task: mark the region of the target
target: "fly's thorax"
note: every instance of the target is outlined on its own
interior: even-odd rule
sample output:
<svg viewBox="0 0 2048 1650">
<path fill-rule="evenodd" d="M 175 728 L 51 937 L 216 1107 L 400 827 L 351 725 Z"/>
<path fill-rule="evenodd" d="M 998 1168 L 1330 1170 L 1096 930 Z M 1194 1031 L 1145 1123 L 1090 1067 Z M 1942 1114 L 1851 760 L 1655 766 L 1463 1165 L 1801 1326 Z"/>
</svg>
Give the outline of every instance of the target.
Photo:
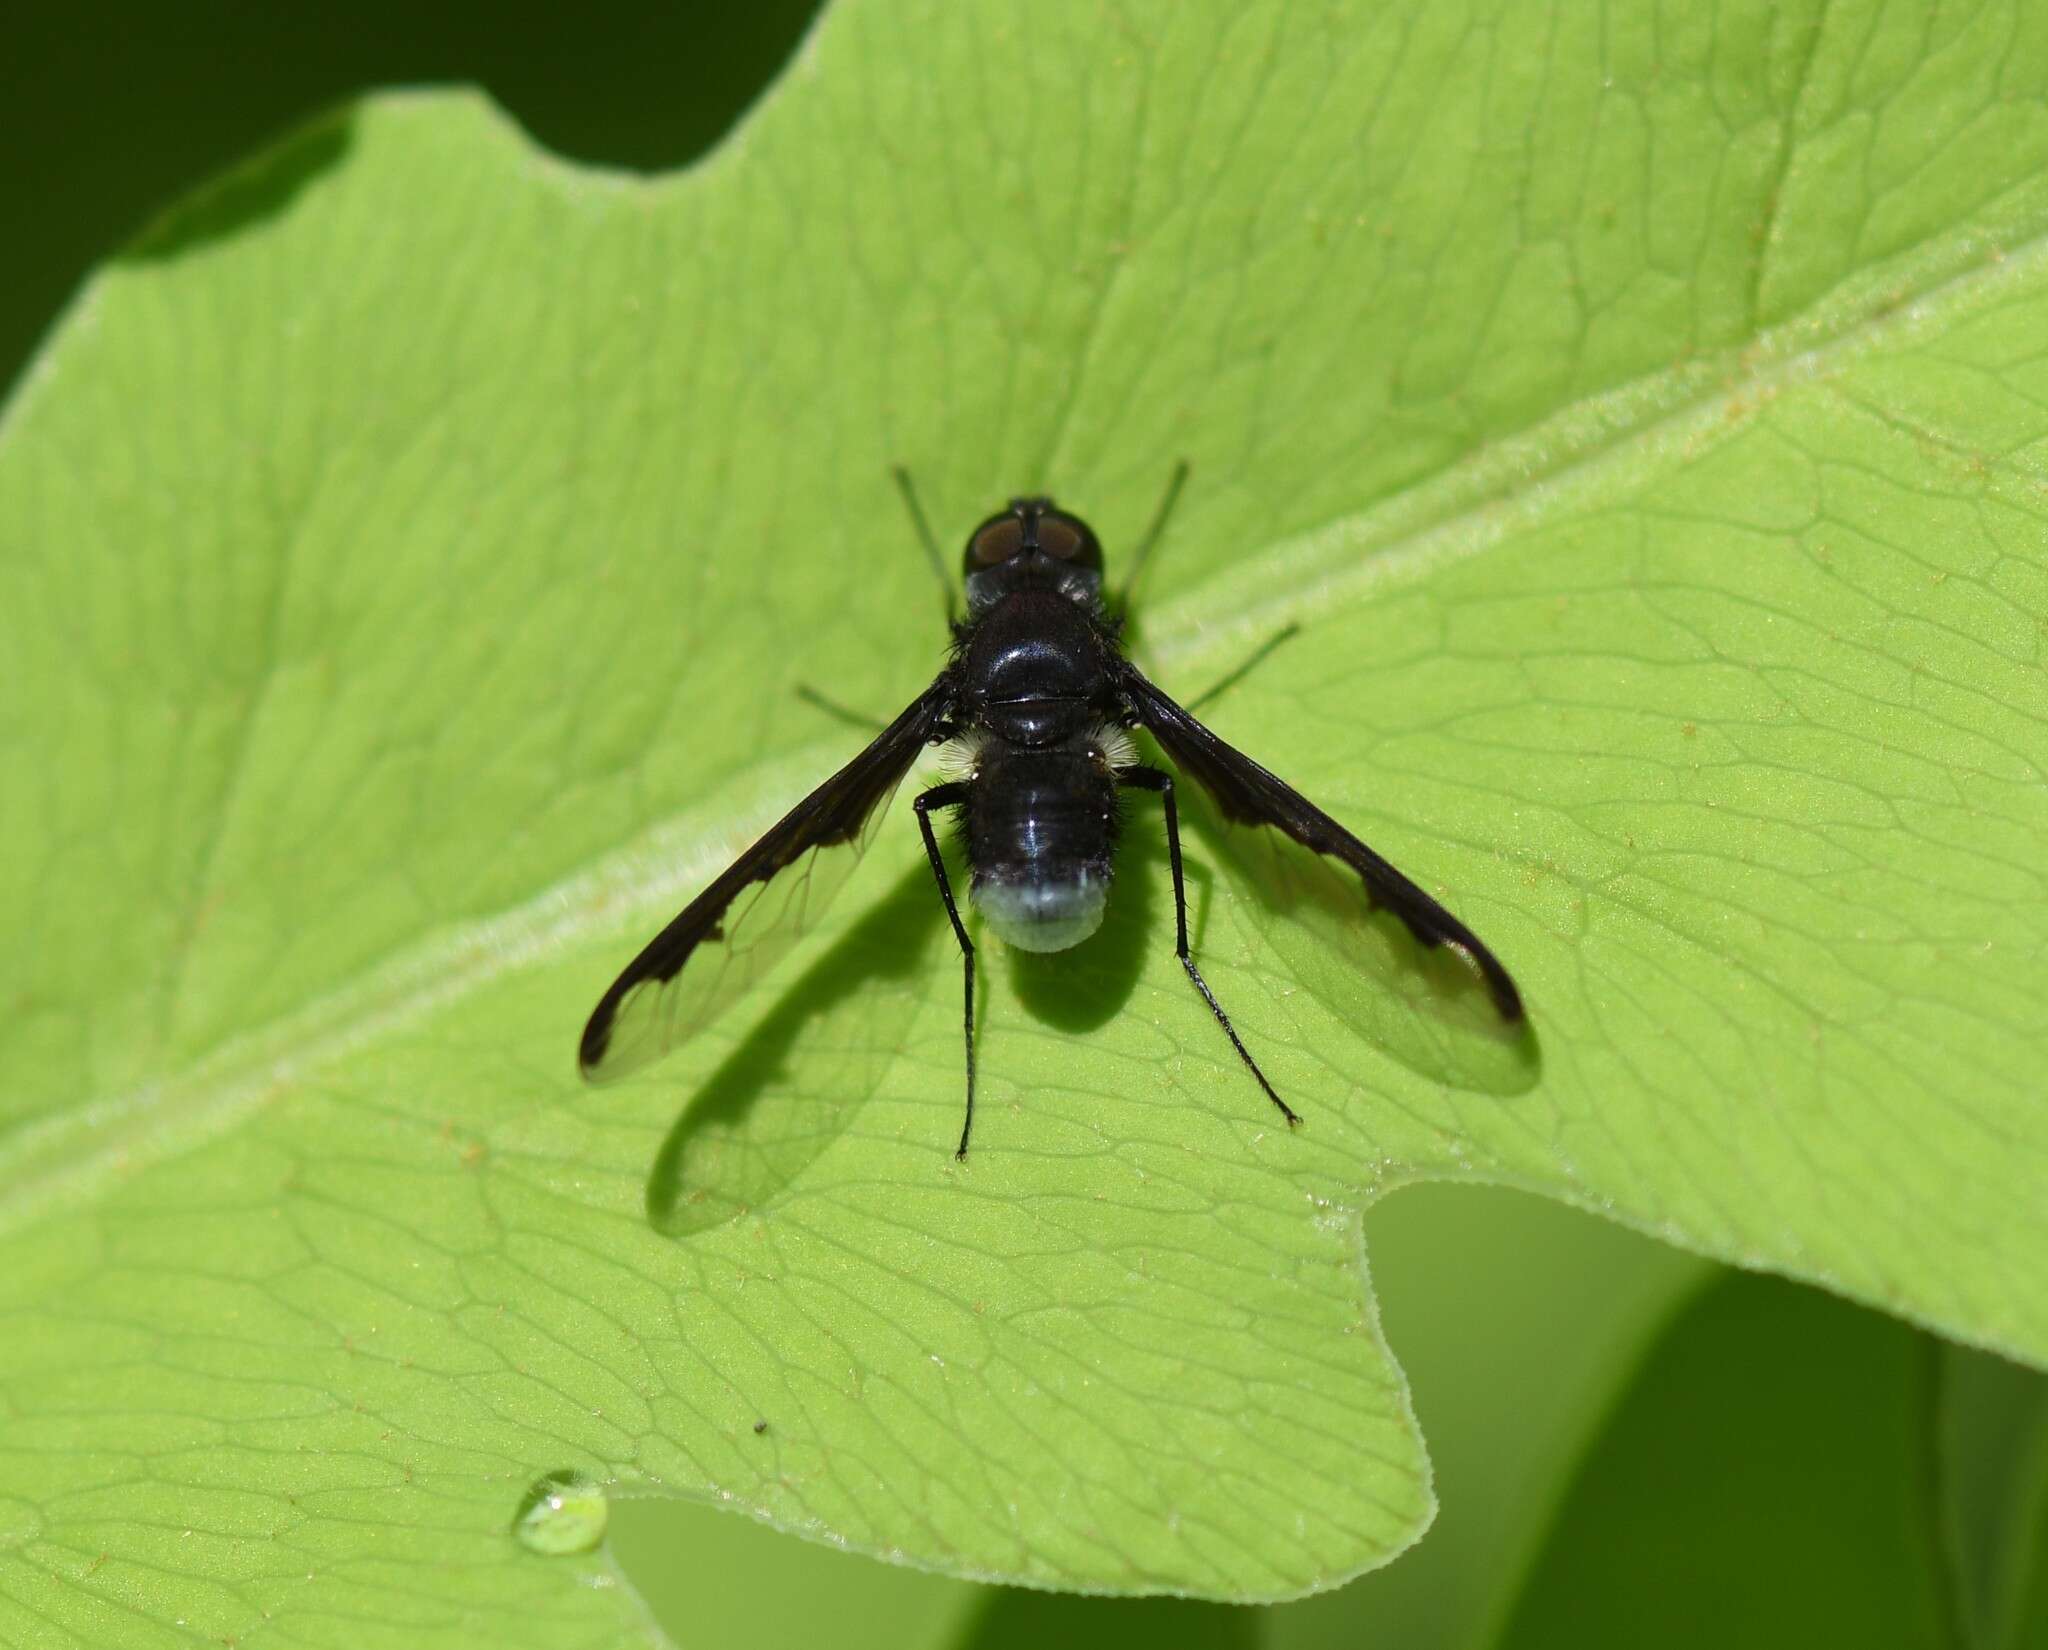
<svg viewBox="0 0 2048 1650">
<path fill-rule="evenodd" d="M 993 745 L 1054 755 L 1073 745 L 1094 722 L 1098 713 L 1089 703 L 1079 698 L 1040 698 L 992 702 L 979 706 L 978 718 Z"/>
<path fill-rule="evenodd" d="M 1075 719 L 1079 732 L 1070 732 L 1059 755 L 1081 754 L 1099 773 L 1113 780 L 1118 772 L 1137 762 L 1137 747 L 1130 730 L 1091 711 Z M 947 781 L 968 782 L 981 778 L 985 758 L 992 756 L 999 764 L 1007 753 L 1011 758 L 1043 754 L 1028 746 L 1018 749 L 1018 743 L 985 725 L 963 730 L 938 746 L 938 761 Z"/>
<path fill-rule="evenodd" d="M 1060 597 L 1039 589 L 1016 593 L 965 628 L 953 671 L 966 715 L 996 738 L 1012 745 L 1050 751 L 1075 745 L 1117 700 L 1114 641 L 1099 619 Z"/>
<path fill-rule="evenodd" d="M 983 614 L 1020 590 L 1035 589 L 1048 591 L 1072 605 L 1091 610 L 1101 605 L 1102 576 L 1100 570 L 1064 564 L 1040 557 L 967 572 L 964 582 L 969 615 Z"/>
<path fill-rule="evenodd" d="M 990 609 L 973 617 L 965 628 L 957 666 L 965 689 L 976 698 L 1003 702 L 1038 697 L 1098 699 L 1111 690 L 1110 664 L 1101 621 L 1089 610 L 1047 590 L 1027 589 L 1007 596 Z"/>
</svg>

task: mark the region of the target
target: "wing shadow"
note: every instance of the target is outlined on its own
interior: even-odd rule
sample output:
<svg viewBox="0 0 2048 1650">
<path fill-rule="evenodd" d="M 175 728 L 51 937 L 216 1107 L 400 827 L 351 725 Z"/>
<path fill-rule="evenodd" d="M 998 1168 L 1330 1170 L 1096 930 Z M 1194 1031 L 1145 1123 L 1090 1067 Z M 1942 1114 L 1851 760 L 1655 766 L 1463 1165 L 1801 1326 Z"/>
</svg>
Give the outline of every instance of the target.
<svg viewBox="0 0 2048 1650">
<path fill-rule="evenodd" d="M 833 1047 L 805 1049 L 839 1057 L 813 1062 L 813 1069 L 830 1071 L 833 1087 L 828 1094 L 792 1087 L 791 1056 L 817 1036 L 812 1023 L 876 982 L 903 981 L 938 966 L 957 967 L 949 932 L 946 957 L 936 955 L 934 942 L 946 923 L 928 868 L 921 864 L 903 875 L 881 902 L 780 993 L 776 1005 L 742 1040 L 686 1103 L 657 1154 L 646 1185 L 646 1213 L 652 1226 L 669 1235 L 684 1236 L 716 1226 L 763 1205 L 790 1183 L 838 1137 L 851 1113 L 869 1097 L 898 1053 L 913 1008 L 904 993 L 886 994 L 901 1005 L 900 1015 L 879 1001 L 873 1013 L 839 1017 L 845 1035 Z"/>
<path fill-rule="evenodd" d="M 801 974 L 688 1101 L 657 1152 L 646 1187 L 646 1215 L 655 1229 L 679 1238 L 723 1224 L 771 1201 L 835 1141 L 896 1060 L 913 1007 L 906 992 L 883 992 L 872 1013 L 832 1016 L 830 1010 L 880 982 L 903 982 L 937 968 L 953 979 L 957 956 L 927 867 L 908 868 L 881 902 Z M 1217 910 L 1212 866 L 1247 897 L 1236 907 L 1310 994 L 1393 1058 L 1433 1082 L 1503 1097 L 1526 1092 L 1541 1075 L 1540 1049 L 1532 1024 L 1504 1025 L 1476 972 L 1454 952 L 1420 946 L 1393 914 L 1367 909 L 1361 891 L 1326 861 L 1271 832 L 1225 825 L 1194 787 L 1181 788 L 1192 947 L 1200 959 Z M 1035 1018 L 1059 1031 L 1082 1036 L 1126 1010 L 1151 948 L 1172 949 L 1173 928 L 1163 829 L 1134 796 L 1118 853 L 1118 882 L 1101 932 L 1069 952 L 1045 955 L 1009 950 L 1004 965 L 1020 1004 Z M 830 1073 L 830 1092 L 802 1089 L 792 1056 L 809 1041 L 810 1071 Z M 975 933 L 985 981 L 1001 945 L 983 931 Z M 817 1047 L 815 1022 L 830 1017 L 836 1043 Z M 976 1009 L 983 1036 L 989 1019 L 985 985 Z M 965 877 L 953 866 L 956 893 L 964 893 Z"/>
</svg>

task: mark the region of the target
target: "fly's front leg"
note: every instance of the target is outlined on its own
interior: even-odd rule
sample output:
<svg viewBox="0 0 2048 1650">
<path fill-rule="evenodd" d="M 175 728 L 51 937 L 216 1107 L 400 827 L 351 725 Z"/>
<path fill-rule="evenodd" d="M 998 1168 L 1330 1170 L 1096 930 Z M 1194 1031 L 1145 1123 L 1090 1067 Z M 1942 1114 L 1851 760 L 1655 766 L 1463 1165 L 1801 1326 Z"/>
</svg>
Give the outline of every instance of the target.
<svg viewBox="0 0 2048 1650">
<path fill-rule="evenodd" d="M 873 735 L 879 733 L 885 725 L 880 719 L 850 708 L 806 684 L 798 684 L 794 690 L 796 697 L 842 722 Z"/>
<path fill-rule="evenodd" d="M 1212 702 L 1247 676 L 1279 647 L 1299 633 L 1301 628 L 1298 621 L 1290 621 L 1270 637 L 1233 669 L 1202 692 L 1187 702 L 1186 709 L 1191 713 Z"/>
<path fill-rule="evenodd" d="M 974 1026 L 974 991 L 975 953 L 960 916 L 930 819 L 931 810 L 958 805 L 968 800 L 968 786 L 963 782 L 950 782 L 935 787 L 915 797 L 914 806 L 929 861 L 963 958 L 964 992 L 963 1018 L 966 1079 L 966 1111 L 956 1159 L 965 1160 L 973 1116 L 975 1069 Z"/>
<path fill-rule="evenodd" d="M 1136 765 L 1117 770 L 1119 785 L 1156 792 L 1162 797 L 1175 902 L 1176 954 L 1183 967 L 1249 1071 L 1291 1127 L 1299 1122 L 1298 1115 L 1282 1100 L 1244 1044 L 1192 959 L 1188 937 L 1183 870 L 1174 782 L 1170 774 L 1148 766 Z"/>
</svg>

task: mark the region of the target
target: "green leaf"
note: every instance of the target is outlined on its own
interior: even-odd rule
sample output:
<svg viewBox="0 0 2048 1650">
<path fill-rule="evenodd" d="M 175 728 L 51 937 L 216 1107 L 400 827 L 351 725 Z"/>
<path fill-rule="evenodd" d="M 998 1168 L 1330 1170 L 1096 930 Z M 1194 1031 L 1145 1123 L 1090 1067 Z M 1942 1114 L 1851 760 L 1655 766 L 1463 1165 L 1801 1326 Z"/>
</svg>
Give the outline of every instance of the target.
<svg viewBox="0 0 2048 1650">
<path fill-rule="evenodd" d="M 1720 1270 L 1696 1258 L 1546 1200 L 1487 1187 L 1437 1183 L 1406 1188 L 1371 1209 L 1364 1227 L 1385 1331 L 1413 1385 L 1441 1506 L 1425 1540 L 1398 1561 L 1338 1589 L 1265 1611 L 1269 1650 L 1342 1650 L 1364 1644 L 1399 1644 L 1406 1650 L 1446 1650 L 1486 1644 L 1517 1592 L 1611 1407 L 1630 1389 L 1673 1315 Z"/>
<path fill-rule="evenodd" d="M 105 254 L 167 200 L 306 118 L 373 83 L 447 78 L 452 71 L 493 90 L 536 139 L 562 154 L 653 170 L 696 157 L 718 140 L 794 48 L 817 9 L 811 0 L 763 0 L 745 7 L 652 9 L 616 0 L 578 11 L 573 31 L 558 11 L 495 8 L 486 29 L 473 11 L 373 0 L 341 10 L 241 7 L 215 12 L 201 29 L 190 12 L 124 3 L 95 12 L 89 49 L 80 50 L 79 14 L 62 0 L 12 0 L 8 8 L 9 94 L 0 109 L 0 312 L 0 387 L 13 383 L 55 308 Z"/>
<path fill-rule="evenodd" d="M 2026 1502 L 2039 1493 L 2037 1426 L 2005 1424 L 2038 1408 L 2048 1382 L 1979 1354 L 1962 1354 L 1906 1327 L 1779 1281 L 1729 1275 L 1703 1294 L 1663 1336 L 1588 1455 L 1498 1642 L 1507 1646 L 1672 1644 L 1790 1647 L 1829 1642 L 1941 1647 L 2018 1645 L 1964 1580 L 1971 1569 L 2009 1569 L 2008 1599 L 2024 1585 L 2034 1532 Z M 1966 1385 L 1981 1394 L 1987 1379 L 2023 1397 L 1988 1427 L 2029 1466 L 2027 1488 L 1964 1548 L 1962 1567 L 1943 1527 L 1941 1502 L 1953 1492 L 1953 1459 L 1940 1440 L 1953 1366 L 1976 1371 Z"/>
<path fill-rule="evenodd" d="M 1188 1650 L 1258 1650 L 1262 1623 L 1253 1612 L 1211 1602 L 1164 1598 L 1103 1600 L 1009 1588 L 992 1596 L 962 1642 L 962 1650 L 1027 1650 L 1049 1643 L 1075 1646 L 1075 1650 L 1113 1650 L 1132 1645 L 1184 1646 Z"/>
<path fill-rule="evenodd" d="M 2048 1356 L 2048 1118 L 2039 1106 L 2048 733 L 2041 342 L 2048 333 L 2048 47 L 2034 13 L 1984 10 L 1936 22 L 1850 6 L 1734 10 L 1682 24 L 1523 9 L 875 5 L 832 12 L 771 99 L 706 166 L 651 184 L 560 167 L 462 98 L 384 98 L 324 125 L 174 214 L 91 287 L 0 423 L 0 873 L 4 1435 L 0 1630 L 108 1642 L 609 1643 L 644 1629 L 600 1556 L 535 1556 L 511 1532 L 528 1487 L 549 1472 L 730 1502 L 795 1531 L 968 1576 L 1254 1599 L 1330 1585 L 1399 1552 L 1430 1518 L 1429 1470 L 1360 1265 L 1359 1210 L 1413 1178 L 1490 1179 L 1552 1194 L 1712 1256 L 1779 1269 L 2030 1360 Z M 1399 950 L 1334 953 L 1228 871 L 1214 827 L 1193 842 L 1197 940 L 1207 975 L 1305 1127 L 1281 1130 L 1176 968 L 1157 833 L 1134 822 L 1110 927 L 1052 966 L 989 955 L 975 1156 L 952 1164 L 961 1086 L 956 966 L 906 819 L 896 818 L 805 957 L 643 1081 L 594 1095 L 572 1080 L 575 1029 L 631 946 L 860 738 L 795 695 L 802 683 L 884 716 L 928 681 L 942 653 L 937 598 L 885 476 L 907 462 L 949 542 L 1009 491 L 1048 487 L 1128 547 L 1180 456 L 1195 476 L 1148 582 L 1140 651 L 1172 691 L 1192 695 L 1292 618 L 1303 631 L 1213 705 L 1212 721 L 1441 893 L 1511 963 L 1531 1002 L 1534 1045 L 1490 1047 Z"/>
<path fill-rule="evenodd" d="M 1587 1447 L 1679 1304 L 1719 1270 L 1707 1262 L 1548 1200 L 1489 1187 L 1420 1183 L 1374 1205 L 1364 1224 L 1381 1318 L 1415 1390 L 1441 1507 L 1425 1541 L 1395 1563 L 1330 1592 L 1253 1612 L 1269 1650 L 1323 1650 L 1387 1641 L 1415 1650 L 1467 1644 L 1507 1610 Z M 991 1606 L 987 1589 L 856 1560 L 684 1501 L 647 1498 L 614 1507 L 610 1549 L 650 1612 L 682 1642 L 877 1645 L 974 1647 L 974 1632 L 1014 1622 L 1030 1605 Z M 1179 1644 L 1211 1624 L 1198 1617 L 1133 1615 L 1119 1600 L 1076 1600 L 1059 1631 L 1115 1634 L 1121 1644 Z"/>
<path fill-rule="evenodd" d="M 1939 1406 L 1931 1424 L 1933 1469 L 1939 1501 L 1936 1515 L 1949 1559 L 1956 1616 L 1967 1626 L 1968 1642 L 1995 1650 L 2016 1650 L 2044 1643 L 2048 1602 L 2048 1378 L 1983 1353 L 1947 1346 L 1940 1349 L 1933 1378 Z"/>
<path fill-rule="evenodd" d="M 700 1503 L 666 1498 L 623 1502 L 614 1508 L 609 1546 L 623 1578 L 676 1643 L 739 1646 L 828 1644 L 835 1650 L 956 1650 L 986 1610 L 990 1589 L 789 1538 L 760 1523 Z"/>
</svg>

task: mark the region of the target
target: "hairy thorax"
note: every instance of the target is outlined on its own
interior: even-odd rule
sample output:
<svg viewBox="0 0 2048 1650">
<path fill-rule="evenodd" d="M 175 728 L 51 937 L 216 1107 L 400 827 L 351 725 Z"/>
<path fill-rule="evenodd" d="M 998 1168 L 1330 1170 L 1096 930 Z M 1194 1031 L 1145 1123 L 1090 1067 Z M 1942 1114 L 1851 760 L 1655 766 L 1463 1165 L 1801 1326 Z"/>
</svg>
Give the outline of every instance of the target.
<svg viewBox="0 0 2048 1650">
<path fill-rule="evenodd" d="M 1006 597 L 978 619 L 960 658 L 962 676 L 974 685 L 968 713 L 999 740 L 1044 752 L 1077 745 L 1115 696 L 1098 619 L 1073 599 L 1048 591 L 1024 590 Z"/>
</svg>

